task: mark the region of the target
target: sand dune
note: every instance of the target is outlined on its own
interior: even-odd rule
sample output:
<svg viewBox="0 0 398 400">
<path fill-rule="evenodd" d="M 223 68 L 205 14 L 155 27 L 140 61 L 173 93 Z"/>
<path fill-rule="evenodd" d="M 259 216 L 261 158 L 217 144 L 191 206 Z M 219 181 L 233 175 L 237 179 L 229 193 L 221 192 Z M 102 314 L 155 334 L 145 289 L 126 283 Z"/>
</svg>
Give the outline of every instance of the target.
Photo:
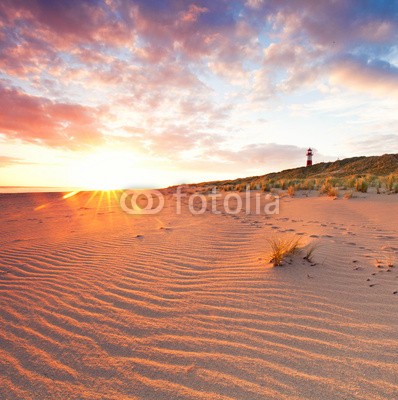
<svg viewBox="0 0 398 400">
<path fill-rule="evenodd" d="M 116 196 L 81 193 L 63 200 L 59 194 L 1 195 L 0 280 L 0 399 L 398 399 L 398 293 L 398 267 L 388 267 L 389 261 L 398 259 L 397 196 L 367 195 L 357 199 L 334 201 L 326 197 L 282 198 L 279 215 L 214 214 L 209 211 L 202 215 L 175 214 L 175 198 L 168 194 L 165 209 L 157 216 L 130 216 L 121 211 Z M 304 242 L 319 241 L 313 265 L 296 256 L 291 264 L 274 268 L 267 263 L 267 236 L 294 234 L 302 236 Z"/>
</svg>

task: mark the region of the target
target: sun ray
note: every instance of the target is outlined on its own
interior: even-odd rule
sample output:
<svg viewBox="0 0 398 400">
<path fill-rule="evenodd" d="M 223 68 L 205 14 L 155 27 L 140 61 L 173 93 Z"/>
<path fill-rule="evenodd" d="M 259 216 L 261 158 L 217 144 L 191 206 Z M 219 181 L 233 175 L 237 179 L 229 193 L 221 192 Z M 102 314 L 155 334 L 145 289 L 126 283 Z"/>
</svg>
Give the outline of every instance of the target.
<svg viewBox="0 0 398 400">
<path fill-rule="evenodd" d="M 96 210 L 96 215 L 99 214 L 100 206 L 101 208 L 102 200 L 104 195 L 104 191 L 100 191 L 100 193 L 99 198 Z"/>
<path fill-rule="evenodd" d="M 110 190 L 106 191 L 106 195 L 108 208 L 108 212 L 111 211 L 111 204 L 110 191 L 108 191 Z"/>
<path fill-rule="evenodd" d="M 98 193 L 98 191 L 93 191 L 89 198 L 84 205 L 85 208 L 88 207 L 91 202 L 96 196 Z"/>
<path fill-rule="evenodd" d="M 67 199 L 76 195 L 81 191 L 73 191 L 71 192 L 70 192 L 62 196 L 63 199 Z"/>
</svg>

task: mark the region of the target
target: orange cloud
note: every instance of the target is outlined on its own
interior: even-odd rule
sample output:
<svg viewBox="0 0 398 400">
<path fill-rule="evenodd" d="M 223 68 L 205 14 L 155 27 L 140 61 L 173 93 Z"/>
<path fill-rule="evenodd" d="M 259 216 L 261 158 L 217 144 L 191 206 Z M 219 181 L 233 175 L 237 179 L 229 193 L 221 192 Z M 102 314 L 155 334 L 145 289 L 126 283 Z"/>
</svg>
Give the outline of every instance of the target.
<svg viewBox="0 0 398 400">
<path fill-rule="evenodd" d="M 37 143 L 41 143 L 49 146 L 71 148 L 79 148 L 100 143 L 102 139 L 102 135 L 99 130 L 100 126 L 98 122 L 99 116 L 97 110 L 75 104 L 57 103 L 45 98 L 29 95 L 21 91 L 14 88 L 7 88 L 0 86 L 0 132 L 12 139 L 18 139 L 25 142 Z"/>
</svg>

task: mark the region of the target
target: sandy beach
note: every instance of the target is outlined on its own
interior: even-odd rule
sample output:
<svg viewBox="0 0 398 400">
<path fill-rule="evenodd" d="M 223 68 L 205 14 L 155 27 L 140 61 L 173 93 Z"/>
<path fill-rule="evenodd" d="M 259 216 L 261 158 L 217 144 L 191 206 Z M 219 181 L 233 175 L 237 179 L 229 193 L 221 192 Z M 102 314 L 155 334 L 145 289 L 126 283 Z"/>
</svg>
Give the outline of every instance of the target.
<svg viewBox="0 0 398 400">
<path fill-rule="evenodd" d="M 129 215 L 123 212 L 115 193 L 82 193 L 63 199 L 60 193 L 0 195 L 1 218 L 0 257 L 0 399 L 391 399 L 398 398 L 398 293 L 398 257 L 397 196 L 368 194 L 349 200 L 317 196 L 281 198 L 279 215 L 213 213 L 208 209 L 203 215 L 175 214 L 175 197 L 167 195 L 163 211 L 157 215 Z M 299 255 L 279 268 L 269 264 L 267 237 L 301 235 L 303 243 L 318 242 L 312 264 Z"/>
</svg>

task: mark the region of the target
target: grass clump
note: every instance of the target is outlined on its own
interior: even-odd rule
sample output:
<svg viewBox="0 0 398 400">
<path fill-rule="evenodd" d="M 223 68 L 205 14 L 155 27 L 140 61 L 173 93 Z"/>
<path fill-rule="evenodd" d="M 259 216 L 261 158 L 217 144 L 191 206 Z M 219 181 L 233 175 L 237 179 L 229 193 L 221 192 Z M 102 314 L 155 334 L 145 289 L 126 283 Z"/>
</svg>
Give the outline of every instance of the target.
<svg viewBox="0 0 398 400">
<path fill-rule="evenodd" d="M 295 187 L 291 185 L 291 186 L 288 187 L 287 192 L 290 197 L 294 197 L 295 193 Z"/>
<path fill-rule="evenodd" d="M 271 249 L 270 254 L 270 261 L 274 266 L 278 266 L 282 265 L 284 259 L 288 256 L 295 254 L 300 248 L 301 242 L 301 238 L 292 237 L 290 238 L 272 238 L 268 240 Z"/>
<path fill-rule="evenodd" d="M 328 191 L 327 190 L 327 195 L 330 197 L 336 197 L 334 198 L 338 197 L 339 192 L 338 189 L 339 188 L 334 187 L 330 187 Z"/>
<path fill-rule="evenodd" d="M 272 188 L 270 183 L 266 182 L 263 182 L 261 186 L 261 190 L 264 192 L 270 192 L 271 188 Z"/>
<path fill-rule="evenodd" d="M 320 188 L 319 192 L 321 193 L 319 194 L 327 194 L 332 188 L 332 186 L 328 183 L 324 183 Z"/>
<path fill-rule="evenodd" d="M 330 177 L 329 177 L 325 179 L 322 185 L 319 190 L 320 194 L 325 194 L 328 196 L 333 197 L 337 197 L 338 195 L 338 188 L 335 187 L 338 182 L 337 180 Z"/>
<path fill-rule="evenodd" d="M 368 191 L 368 183 L 365 179 L 361 178 L 356 180 L 355 187 L 356 191 L 360 192 L 365 193 Z"/>
<path fill-rule="evenodd" d="M 396 180 L 396 176 L 392 174 L 390 174 L 390 175 L 386 177 L 386 187 L 389 191 L 393 191 L 393 189 L 395 185 Z"/>
<path fill-rule="evenodd" d="M 326 183 L 322 185 L 320 189 L 320 194 L 325 194 L 330 197 L 337 197 L 339 192 L 338 193 L 338 188 L 335 187 L 327 183 Z"/>
</svg>

